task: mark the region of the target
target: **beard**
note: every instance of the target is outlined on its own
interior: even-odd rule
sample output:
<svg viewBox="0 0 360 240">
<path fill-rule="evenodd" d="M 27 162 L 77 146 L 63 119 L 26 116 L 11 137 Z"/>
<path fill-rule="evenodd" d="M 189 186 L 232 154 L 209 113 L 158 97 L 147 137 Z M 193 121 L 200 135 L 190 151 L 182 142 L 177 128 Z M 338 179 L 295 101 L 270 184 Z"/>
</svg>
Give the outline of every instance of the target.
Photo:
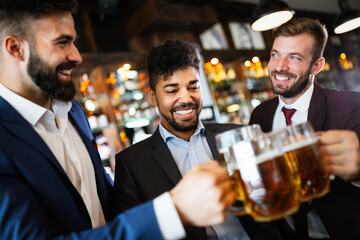
<svg viewBox="0 0 360 240">
<path fill-rule="evenodd" d="M 170 108 L 171 117 L 166 116 L 159 108 L 159 111 L 164 118 L 173 129 L 179 132 L 185 132 L 190 131 L 196 129 L 199 121 L 199 104 L 192 102 L 188 102 L 190 103 L 183 103 L 176 106 L 171 109 Z M 193 111 L 197 111 L 196 118 L 187 120 L 181 122 L 177 122 L 175 118 L 173 117 L 173 113 L 179 109 L 180 108 L 193 108 Z M 184 122 L 188 123 L 186 124 L 182 123 Z"/>
<path fill-rule="evenodd" d="M 68 69 L 75 68 L 76 64 L 73 62 L 65 62 L 59 65 L 54 73 L 50 66 L 43 62 L 41 58 L 37 54 L 35 49 L 31 49 L 30 53 L 29 62 L 27 68 L 28 73 L 31 78 L 36 85 L 40 88 L 43 94 L 49 98 L 67 102 L 72 100 L 76 93 L 76 87 L 73 81 L 63 81 L 59 80 L 56 74 L 59 70 L 64 69 Z"/>
<path fill-rule="evenodd" d="M 274 93 L 284 97 L 285 98 L 291 98 L 298 95 L 300 93 L 307 87 L 311 73 L 311 69 L 309 69 L 306 73 L 306 74 L 301 75 L 298 79 L 293 85 L 288 88 L 284 88 L 279 85 L 274 84 L 271 80 L 270 82 L 271 82 L 272 89 Z M 296 75 L 289 73 L 285 71 L 281 71 L 279 72 L 275 70 L 276 71 L 272 71 L 270 75 L 273 76 L 276 74 L 286 75 L 291 78 L 295 78 L 297 76 Z"/>
</svg>

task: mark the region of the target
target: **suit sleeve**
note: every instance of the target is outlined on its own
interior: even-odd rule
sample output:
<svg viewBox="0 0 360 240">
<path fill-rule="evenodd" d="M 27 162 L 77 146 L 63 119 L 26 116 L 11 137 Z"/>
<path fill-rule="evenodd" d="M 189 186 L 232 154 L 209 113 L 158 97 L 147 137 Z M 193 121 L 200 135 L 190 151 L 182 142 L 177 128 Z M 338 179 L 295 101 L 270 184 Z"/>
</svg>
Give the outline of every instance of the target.
<svg viewBox="0 0 360 240">
<path fill-rule="evenodd" d="M 40 201 L 38 190 L 31 187 L 32 183 L 28 183 L 25 179 L 24 173 L 20 172 L 9 155 L 0 150 L 0 239 L 92 239 L 96 240 L 103 239 L 161 239 L 161 235 L 154 212 L 153 205 L 151 201 L 145 203 L 136 208 L 130 210 L 116 216 L 113 221 L 102 227 L 90 229 L 85 224 L 76 226 L 68 226 L 68 223 L 55 222 L 57 220 L 49 217 L 58 213 L 71 215 L 72 209 L 69 210 L 66 205 L 50 205 L 54 203 L 49 201 L 48 203 Z M 72 231 L 66 230 L 64 226 L 74 229 Z M 42 184 L 39 181 L 35 184 Z M 61 199 L 61 195 L 56 197 Z"/>
<path fill-rule="evenodd" d="M 345 107 L 345 129 L 349 129 L 355 132 L 360 140 L 360 94 L 356 93 L 349 102 L 347 107 Z"/>
</svg>

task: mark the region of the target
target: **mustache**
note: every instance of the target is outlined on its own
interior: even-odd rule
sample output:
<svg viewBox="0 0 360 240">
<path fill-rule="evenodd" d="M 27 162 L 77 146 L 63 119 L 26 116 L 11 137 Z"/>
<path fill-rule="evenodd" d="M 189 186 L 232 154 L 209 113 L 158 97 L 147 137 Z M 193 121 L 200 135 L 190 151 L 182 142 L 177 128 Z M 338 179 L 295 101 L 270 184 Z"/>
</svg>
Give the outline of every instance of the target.
<svg viewBox="0 0 360 240">
<path fill-rule="evenodd" d="M 181 103 L 175 106 L 170 110 L 173 112 L 174 112 L 180 109 L 187 108 L 198 108 L 199 106 L 200 105 L 194 102 L 189 102 L 187 103 Z"/>
<path fill-rule="evenodd" d="M 56 71 L 58 71 L 64 69 L 72 69 L 77 67 L 77 64 L 76 63 L 72 61 L 67 61 L 69 62 L 65 62 L 61 64 L 58 67 L 57 65 Z"/>
<path fill-rule="evenodd" d="M 275 74 L 284 75 L 291 78 L 296 78 L 296 75 L 288 72 L 288 71 L 283 70 L 281 71 L 280 71 L 275 70 L 271 72 L 271 76 L 273 76 Z"/>
</svg>

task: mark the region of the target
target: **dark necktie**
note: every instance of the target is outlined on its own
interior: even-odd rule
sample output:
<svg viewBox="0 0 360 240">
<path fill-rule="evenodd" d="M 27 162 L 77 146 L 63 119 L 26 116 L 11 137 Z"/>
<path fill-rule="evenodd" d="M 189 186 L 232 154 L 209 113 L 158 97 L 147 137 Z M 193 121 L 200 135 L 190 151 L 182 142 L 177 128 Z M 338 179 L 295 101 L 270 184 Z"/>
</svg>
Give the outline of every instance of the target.
<svg viewBox="0 0 360 240">
<path fill-rule="evenodd" d="M 304 240 L 308 239 L 308 226 L 306 213 L 299 213 L 294 216 L 295 224 L 295 228 L 296 240 Z M 284 107 L 283 106 L 282 110 L 284 114 L 286 121 L 286 125 L 291 125 L 291 118 L 296 111 L 296 109 L 288 109 Z"/>
<path fill-rule="evenodd" d="M 286 121 L 286 125 L 291 125 L 291 118 L 296 111 L 296 109 L 288 109 L 284 107 L 283 106 L 282 110 L 284 114 Z"/>
</svg>

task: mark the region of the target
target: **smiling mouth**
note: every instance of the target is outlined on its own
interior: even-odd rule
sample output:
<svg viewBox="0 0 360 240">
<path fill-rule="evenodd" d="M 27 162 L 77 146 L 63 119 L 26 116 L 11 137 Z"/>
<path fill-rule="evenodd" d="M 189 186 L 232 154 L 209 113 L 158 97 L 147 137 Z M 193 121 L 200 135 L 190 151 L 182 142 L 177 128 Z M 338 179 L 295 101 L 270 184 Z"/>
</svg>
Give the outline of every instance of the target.
<svg viewBox="0 0 360 240">
<path fill-rule="evenodd" d="M 73 69 L 63 69 L 61 70 L 57 71 L 61 74 L 70 76 Z"/>
<path fill-rule="evenodd" d="M 180 110 L 174 111 L 178 114 L 184 116 L 188 115 L 195 109 L 193 108 L 191 109 L 184 110 Z"/>
<path fill-rule="evenodd" d="M 295 79 L 296 77 L 296 75 L 285 72 L 276 72 L 272 73 L 273 78 L 277 81 L 281 82 L 283 81 L 285 81 L 283 82 L 288 81 L 292 79 Z"/>
<path fill-rule="evenodd" d="M 275 78 L 280 81 L 285 81 L 291 79 L 289 77 L 285 76 L 274 75 Z"/>
</svg>

